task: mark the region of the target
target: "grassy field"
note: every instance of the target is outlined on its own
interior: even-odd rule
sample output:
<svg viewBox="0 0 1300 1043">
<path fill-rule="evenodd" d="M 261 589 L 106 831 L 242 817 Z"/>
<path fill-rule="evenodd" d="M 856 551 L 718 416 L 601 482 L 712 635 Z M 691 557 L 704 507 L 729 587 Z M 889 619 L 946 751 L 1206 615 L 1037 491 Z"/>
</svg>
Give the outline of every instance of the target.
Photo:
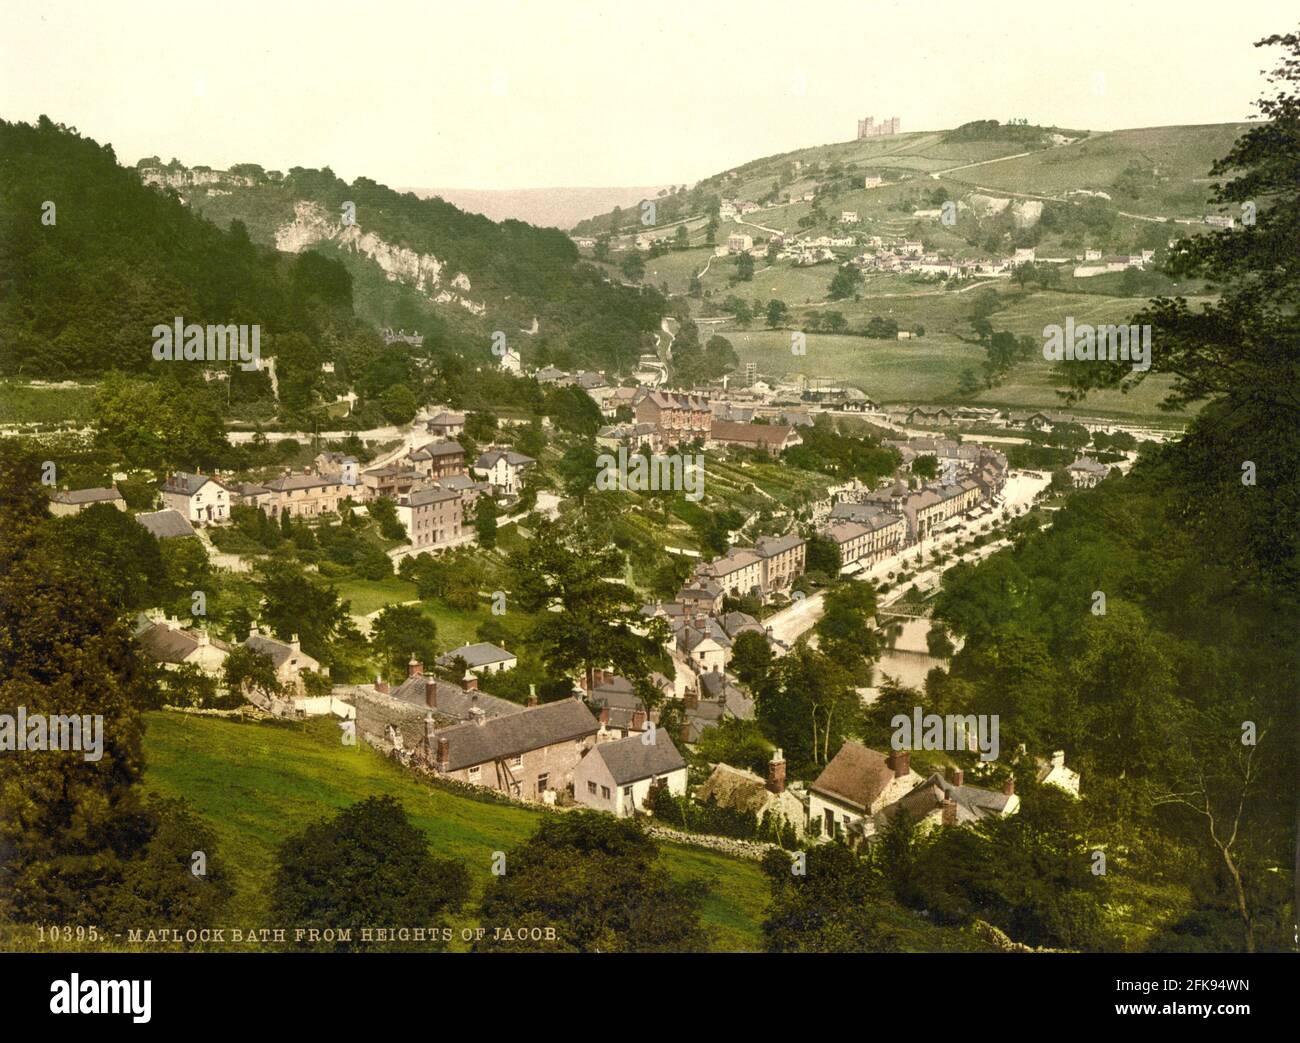
<svg viewBox="0 0 1300 1043">
<path fill-rule="evenodd" d="M 90 416 L 92 403 L 96 388 L 92 385 L 80 385 L 69 387 L 37 386 L 6 381 L 0 383 L 0 424 L 57 423 L 87 420 Z"/>
</svg>

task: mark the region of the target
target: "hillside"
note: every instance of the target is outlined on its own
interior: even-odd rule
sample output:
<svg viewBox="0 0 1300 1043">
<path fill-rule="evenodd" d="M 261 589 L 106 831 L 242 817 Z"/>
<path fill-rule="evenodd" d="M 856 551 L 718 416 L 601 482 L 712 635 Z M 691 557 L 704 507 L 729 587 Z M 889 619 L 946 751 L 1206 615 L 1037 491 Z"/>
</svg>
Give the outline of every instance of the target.
<svg viewBox="0 0 1300 1043">
<path fill-rule="evenodd" d="M 400 800 L 414 824 L 426 833 L 436 856 L 459 859 L 471 870 L 474 903 L 489 879 L 493 851 L 510 849 L 531 834 L 542 813 L 517 805 L 472 799 L 419 780 L 365 746 L 342 746 L 336 722 L 319 718 L 304 725 L 244 724 L 172 713 L 147 714 L 145 786 L 156 793 L 186 797 L 215 829 L 219 844 L 218 856 L 230 871 L 236 891 L 228 916 L 232 924 L 266 923 L 264 885 L 274 869 L 274 848 L 290 833 L 323 816 L 371 795 L 391 795 Z M 767 901 L 767 883 L 756 864 L 698 849 L 665 844 L 661 854 L 673 877 L 705 892 L 703 911 L 717 951 L 755 951 L 762 948 L 761 923 Z M 891 906 L 885 911 L 891 925 L 914 951 L 973 950 L 985 947 L 963 932 L 932 927 L 921 917 Z M 458 927 L 474 923 L 469 910 L 454 923 Z"/>
</svg>

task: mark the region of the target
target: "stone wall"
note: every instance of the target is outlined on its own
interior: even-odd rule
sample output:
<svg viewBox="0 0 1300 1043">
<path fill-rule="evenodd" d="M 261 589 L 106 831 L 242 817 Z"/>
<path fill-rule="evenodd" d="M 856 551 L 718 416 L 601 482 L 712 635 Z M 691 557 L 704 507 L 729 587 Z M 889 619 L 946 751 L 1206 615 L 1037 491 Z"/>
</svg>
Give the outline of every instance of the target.
<svg viewBox="0 0 1300 1043">
<path fill-rule="evenodd" d="M 730 856 L 756 861 L 760 861 L 769 850 L 781 850 L 777 845 L 769 843 L 750 841 L 713 835 L 691 833 L 647 823 L 645 828 L 648 835 L 657 840 L 701 848 L 714 851 Z"/>
<path fill-rule="evenodd" d="M 383 753 L 399 752 L 416 761 L 432 762 L 426 739 L 428 719 L 432 717 L 432 728 L 440 728 L 455 723 L 452 719 L 429 708 L 358 688 L 353 693 L 358 737 Z"/>
</svg>

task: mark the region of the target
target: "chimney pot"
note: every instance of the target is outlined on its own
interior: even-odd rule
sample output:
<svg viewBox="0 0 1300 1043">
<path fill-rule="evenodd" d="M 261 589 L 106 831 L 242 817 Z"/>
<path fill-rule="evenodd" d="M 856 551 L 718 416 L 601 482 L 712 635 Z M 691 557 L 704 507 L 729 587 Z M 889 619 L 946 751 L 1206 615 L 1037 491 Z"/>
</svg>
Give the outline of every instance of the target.
<svg viewBox="0 0 1300 1043">
<path fill-rule="evenodd" d="M 413 656 L 408 664 L 408 677 L 415 677 L 422 676 L 422 663 Z"/>
<path fill-rule="evenodd" d="M 466 677 L 464 685 L 466 691 L 474 692 L 478 691 L 478 676 L 471 674 Z"/>
<path fill-rule="evenodd" d="M 428 707 L 433 708 L 437 708 L 437 699 L 436 680 L 433 678 L 427 678 L 425 688 L 425 700 Z"/>
<path fill-rule="evenodd" d="M 958 787 L 962 786 L 964 781 L 964 772 L 962 768 L 958 767 L 949 767 L 947 772 L 948 780 L 953 786 Z"/>
<path fill-rule="evenodd" d="M 529 684 L 529 694 L 527 702 L 527 706 L 534 706 L 538 705 L 538 698 L 536 692 L 536 688 L 535 684 Z"/>
<path fill-rule="evenodd" d="M 375 689 L 377 693 L 384 694 L 389 694 L 390 688 L 389 683 L 381 679 L 377 679 L 375 683 Z"/>
<path fill-rule="evenodd" d="M 1015 791 L 1015 784 L 1014 777 L 1008 777 L 1003 784 L 1003 793 L 1008 796 L 1014 795 Z"/>
<path fill-rule="evenodd" d="M 897 750 L 892 752 L 890 756 L 887 760 L 887 764 L 893 769 L 894 775 L 897 778 L 905 777 L 909 772 L 910 768 L 910 750 Z"/>
<path fill-rule="evenodd" d="M 633 730 L 638 731 L 644 730 L 646 722 L 646 711 L 642 709 L 638 709 L 633 711 L 631 726 Z"/>
<path fill-rule="evenodd" d="M 955 826 L 957 823 L 957 806 L 955 802 L 950 799 L 945 799 L 941 805 L 942 824 L 945 826 Z"/>
<path fill-rule="evenodd" d="M 443 736 L 437 738 L 437 760 L 439 770 L 444 771 L 448 770 L 449 760 L 449 741 L 447 737 Z"/>
<path fill-rule="evenodd" d="M 607 728 L 609 723 L 609 708 L 602 706 L 599 712 L 598 718 L 601 728 Z"/>
</svg>

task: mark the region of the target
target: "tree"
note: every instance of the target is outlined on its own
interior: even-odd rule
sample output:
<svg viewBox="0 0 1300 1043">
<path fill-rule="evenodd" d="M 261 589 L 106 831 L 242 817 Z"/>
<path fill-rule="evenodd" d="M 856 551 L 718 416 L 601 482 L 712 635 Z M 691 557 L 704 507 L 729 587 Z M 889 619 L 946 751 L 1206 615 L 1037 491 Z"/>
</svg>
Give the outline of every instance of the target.
<svg viewBox="0 0 1300 1043">
<path fill-rule="evenodd" d="M 665 638 L 661 620 L 647 622 L 639 613 L 640 598 L 621 581 L 626 563 L 621 551 L 598 536 L 590 524 L 580 519 L 563 523 L 540 518 L 527 545 L 510 555 L 509 565 L 515 577 L 514 592 L 522 610 L 537 614 L 531 636 L 553 673 L 570 675 L 577 669 L 585 674 L 589 691 L 593 684 L 593 670 L 611 663 L 624 676 L 634 681 L 647 677 Z"/>
<path fill-rule="evenodd" d="M 863 276 L 861 270 L 854 265 L 848 264 L 838 269 L 830 284 L 827 297 L 832 300 L 840 300 L 852 297 L 863 283 Z"/>
<path fill-rule="evenodd" d="M 736 255 L 735 262 L 736 272 L 735 281 L 752 281 L 754 272 L 754 263 L 753 258 L 748 252 L 741 252 Z"/>
<path fill-rule="evenodd" d="M 498 510 L 495 500 L 490 496 L 483 495 L 477 498 L 474 509 L 474 523 L 477 540 L 480 547 L 490 550 L 496 547 Z"/>
<path fill-rule="evenodd" d="M 698 920 L 702 897 L 698 886 L 675 882 L 657 863 L 658 847 L 635 819 L 621 819 L 598 812 L 585 811 L 544 817 L 533 836 L 505 854 L 505 873 L 495 877 L 486 890 L 479 911 L 479 923 L 507 925 L 515 936 L 510 939 L 487 937 L 475 943 L 474 951 L 621 952 L 701 952 L 707 949 L 707 937 Z M 538 942 L 527 937 L 531 928 L 555 929 L 557 939 Z"/>
<path fill-rule="evenodd" d="M 818 572 L 830 577 L 837 577 L 843 564 L 839 545 L 833 540 L 816 533 L 807 536 L 805 554 L 805 566 L 807 572 Z"/>
<path fill-rule="evenodd" d="M 622 272 L 631 282 L 639 282 L 643 279 L 646 267 L 645 261 L 640 252 L 634 249 L 629 251 L 621 265 Z"/>
<path fill-rule="evenodd" d="M 370 639 L 381 659 L 387 677 L 405 678 L 408 662 L 413 658 L 423 663 L 432 665 L 438 654 L 436 642 L 437 631 L 435 621 L 421 610 L 418 605 L 406 605 L 390 604 L 380 611 L 372 623 Z"/>
<path fill-rule="evenodd" d="M 776 328 L 786 321 L 788 314 L 788 308 L 786 304 L 779 300 L 774 299 L 768 302 L 766 309 L 767 325 L 771 328 Z"/>
<path fill-rule="evenodd" d="M 137 787 L 142 768 L 140 708 L 156 704 L 157 696 L 117 606 L 107 602 L 75 557 L 69 557 L 55 534 L 39 479 L 39 460 L 9 439 L 0 441 L 0 613 L 0 711 L 13 719 L 21 705 L 30 717 L 69 714 L 103 715 L 99 758 L 86 759 L 94 750 L 10 750 L 0 755 L 0 872 L 0 917 L 13 922 L 99 923 L 103 918 L 105 900 L 129 859 L 149 840 L 149 822 L 142 813 Z"/>
<path fill-rule="evenodd" d="M 381 396 L 381 405 L 385 418 L 391 423 L 397 425 L 409 424 L 413 420 L 418 409 L 418 404 L 411 389 L 404 384 L 395 384 L 386 389 Z"/>
<path fill-rule="evenodd" d="M 283 687 L 276 676 L 275 669 L 270 656 L 239 644 L 231 649 L 223 665 L 223 681 L 229 691 L 239 693 L 247 698 L 255 691 L 267 698 L 280 697 L 283 693 Z"/>
<path fill-rule="evenodd" d="M 771 849 L 761 863 L 769 882 L 770 902 L 763 929 L 767 952 L 820 952 L 853 953 L 898 951 L 902 946 L 884 922 L 881 910 L 883 889 L 868 865 L 841 843 L 825 843 L 800 853 L 804 861 L 800 874 L 790 853 Z"/>
<path fill-rule="evenodd" d="M 371 500 L 367 505 L 367 511 L 372 520 L 376 522 L 380 533 L 385 539 L 406 542 L 411 538 L 397 516 L 396 505 L 395 501 L 385 496 L 379 496 Z"/>
<path fill-rule="evenodd" d="M 730 667 L 742 684 L 751 687 L 758 685 L 765 679 L 774 657 L 766 634 L 755 631 L 743 631 L 733 642 L 732 655 Z"/>
<path fill-rule="evenodd" d="M 913 460 L 910 466 L 912 473 L 923 479 L 932 480 L 938 476 L 938 463 L 936 455 L 926 454 L 917 457 Z"/>
<path fill-rule="evenodd" d="M 394 797 L 369 797 L 287 838 L 277 853 L 277 865 L 270 889 L 270 907 L 275 921 L 307 929 L 351 929 L 351 940 L 319 943 L 299 942 L 300 947 L 340 951 L 436 951 L 445 947 L 441 941 L 362 942 L 360 930 L 377 925 L 418 925 L 431 928 L 440 927 L 446 914 L 458 912 L 469 893 L 469 874 L 460 862 L 431 857 L 427 835 L 413 825 Z"/>
<path fill-rule="evenodd" d="M 757 718 L 766 735 L 785 750 L 793 768 L 800 770 L 827 763 L 856 724 L 860 713 L 860 705 L 851 674 L 843 665 L 822 652 L 800 645 L 776 662 L 756 692 Z"/>
<path fill-rule="evenodd" d="M 566 494 L 582 503 L 595 486 L 598 472 L 597 455 L 594 448 L 590 444 L 582 443 L 570 447 L 565 453 L 556 467 Z"/>
</svg>

